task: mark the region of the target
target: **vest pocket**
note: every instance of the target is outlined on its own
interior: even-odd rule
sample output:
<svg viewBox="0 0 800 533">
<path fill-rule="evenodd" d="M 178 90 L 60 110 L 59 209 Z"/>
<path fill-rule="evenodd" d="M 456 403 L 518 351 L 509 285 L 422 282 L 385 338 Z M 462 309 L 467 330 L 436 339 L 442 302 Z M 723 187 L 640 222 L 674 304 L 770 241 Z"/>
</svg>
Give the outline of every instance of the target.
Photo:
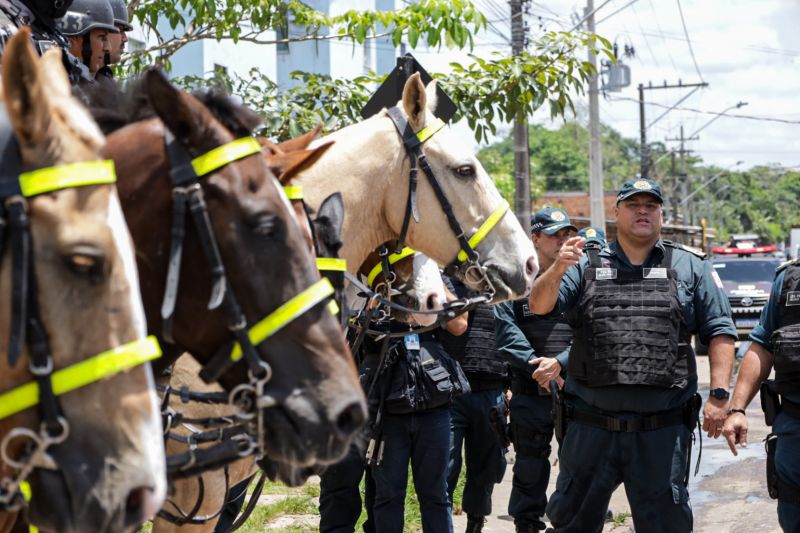
<svg viewBox="0 0 800 533">
<path fill-rule="evenodd" d="M 773 345 L 774 359 L 774 364 L 776 375 L 780 375 L 795 376 L 800 375 L 800 324 L 796 324 L 780 328 L 773 333 L 771 340 Z"/>
</svg>

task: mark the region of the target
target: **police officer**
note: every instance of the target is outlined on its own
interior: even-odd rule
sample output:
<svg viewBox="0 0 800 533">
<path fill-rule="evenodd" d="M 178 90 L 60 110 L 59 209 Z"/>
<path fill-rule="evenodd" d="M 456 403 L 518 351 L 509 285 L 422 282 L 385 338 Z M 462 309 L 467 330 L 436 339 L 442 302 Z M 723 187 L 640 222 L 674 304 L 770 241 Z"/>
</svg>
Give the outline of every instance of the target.
<svg viewBox="0 0 800 533">
<path fill-rule="evenodd" d="M 81 77 L 88 78 L 88 72 L 74 56 L 70 55 L 67 51 L 70 45 L 69 40 L 59 32 L 56 26 L 56 19 L 63 16 L 72 3 L 72 0 L 0 0 L 0 56 L 9 39 L 14 35 L 19 28 L 27 25 L 31 29 L 34 48 L 40 55 L 51 48 L 58 47 L 63 50 L 63 62 L 72 84 L 77 84 Z"/>
<path fill-rule="evenodd" d="M 129 22 L 128 10 L 124 0 L 108 0 L 112 9 L 114 20 L 114 25 L 119 33 L 109 33 L 107 37 L 109 42 L 110 52 L 108 56 L 108 62 L 97 71 L 96 78 L 97 82 L 113 85 L 114 75 L 111 66 L 120 62 L 122 54 L 128 41 L 127 32 L 132 31 L 133 27 Z"/>
<path fill-rule="evenodd" d="M 468 379 L 471 392 L 455 399 L 451 407 L 451 435 L 448 486 L 449 501 L 451 506 L 462 465 L 462 448 L 466 465 L 466 480 L 463 492 L 462 507 L 467 516 L 466 533 L 478 533 L 482 531 L 486 516 L 491 514 L 491 499 L 494 485 L 502 480 L 506 468 L 505 451 L 490 425 L 490 414 L 493 409 L 504 417 L 505 405 L 504 392 L 507 386 L 508 374 L 508 365 L 499 355 L 495 346 L 495 323 L 493 305 L 480 304 L 469 312 L 466 334 L 456 336 L 443 332 L 437 334 L 448 354 L 458 360 Z M 460 297 L 468 296 L 468 290 L 460 281 L 453 279 L 454 291 Z"/>
<path fill-rule="evenodd" d="M 64 16 L 57 21 L 58 30 L 69 38 L 70 44 L 69 50 L 72 55 L 80 59 L 89 71 L 92 81 L 100 68 L 107 64 L 111 50 L 110 43 L 108 37 L 109 33 L 120 33 L 114 23 L 114 14 L 108 0 L 74 0 L 70 8 Z"/>
<path fill-rule="evenodd" d="M 572 340 L 572 331 L 562 313 L 536 317 L 530 310 L 527 299 L 496 305 L 497 346 L 501 355 L 510 363 L 512 371 L 511 430 L 515 451 L 514 476 L 508 511 L 514 519 L 517 532 L 533 532 L 545 529 L 543 518 L 547 501 L 546 492 L 550 475 L 550 456 L 554 427 L 551 415 L 552 401 L 549 388 L 551 380 L 559 381 L 567 363 L 567 349 Z M 534 214 L 531 220 L 532 239 L 537 252 L 541 272 L 546 271 L 556 260 L 562 246 L 577 230 L 564 210 L 545 206 Z"/>
<path fill-rule="evenodd" d="M 800 259 L 783 265 L 778 269 L 769 300 L 762 312 L 759 323 L 750 334 L 751 344 L 742 361 L 723 432 L 733 454 L 737 456 L 736 443 L 746 447 L 748 424 L 745 409 L 753 398 L 761 383 L 765 381 L 774 365 L 775 379 L 762 385 L 762 405 L 767 407 L 767 423 L 773 427 L 773 435 L 768 436 L 768 483 L 771 495 L 778 498 L 777 508 L 779 523 L 785 532 L 800 532 Z M 778 404 L 776 396 L 781 397 Z"/>
<path fill-rule="evenodd" d="M 602 249 L 593 246 L 584 250 L 584 240 L 578 236 L 566 242 L 553 266 L 536 280 L 529 302 L 536 314 L 576 309 L 576 335 L 569 355 L 565 392 L 569 422 L 560 452 L 560 472 L 546 511 L 555 532 L 599 532 L 612 492 L 624 482 L 637 532 L 690 532 L 694 523 L 687 489 L 692 421 L 698 419 L 696 360 L 689 340 L 695 332 L 709 347 L 712 393 L 705 406 L 703 428 L 711 436 L 719 436 L 728 408 L 727 394 L 737 333 L 730 316 L 730 306 L 709 262 L 680 246 L 660 238 L 663 199 L 659 185 L 650 179 L 627 180 L 618 195 L 615 210 L 618 238 Z"/>
<path fill-rule="evenodd" d="M 605 231 L 598 227 L 589 226 L 582 229 L 578 232 L 578 236 L 585 239 L 585 245 L 591 242 L 597 242 L 603 248 L 606 244 L 606 238 Z"/>
</svg>

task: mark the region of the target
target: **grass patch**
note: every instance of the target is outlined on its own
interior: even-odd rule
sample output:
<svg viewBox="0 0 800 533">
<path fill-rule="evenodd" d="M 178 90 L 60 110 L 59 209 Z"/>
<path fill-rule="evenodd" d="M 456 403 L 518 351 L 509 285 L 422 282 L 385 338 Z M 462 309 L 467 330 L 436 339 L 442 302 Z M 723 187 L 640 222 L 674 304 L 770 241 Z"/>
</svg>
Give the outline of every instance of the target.
<svg viewBox="0 0 800 533">
<path fill-rule="evenodd" d="M 630 513 L 624 512 L 620 512 L 622 513 L 617 513 L 613 516 L 611 521 L 614 526 L 614 528 L 623 526 L 628 518 L 632 516 Z"/>
</svg>

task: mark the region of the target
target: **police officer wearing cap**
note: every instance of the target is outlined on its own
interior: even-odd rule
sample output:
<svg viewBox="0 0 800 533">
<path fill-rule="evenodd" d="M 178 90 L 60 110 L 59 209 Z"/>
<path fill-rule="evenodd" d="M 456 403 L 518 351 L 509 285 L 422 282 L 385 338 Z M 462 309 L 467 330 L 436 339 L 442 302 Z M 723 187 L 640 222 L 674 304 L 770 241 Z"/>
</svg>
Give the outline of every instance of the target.
<svg viewBox="0 0 800 533">
<path fill-rule="evenodd" d="M 497 345 L 499 352 L 510 363 L 512 370 L 511 431 L 515 452 L 514 474 L 508 512 L 514 519 L 517 532 L 533 532 L 545 529 L 543 518 L 547 501 L 546 492 L 550 475 L 550 457 L 554 426 L 551 416 L 552 401 L 550 387 L 551 380 L 561 381 L 561 375 L 567 364 L 567 349 L 572 340 L 572 330 L 561 312 L 543 316 L 535 316 L 529 307 L 527 299 L 495 305 Z M 558 259 L 560 249 L 577 230 L 563 209 L 545 207 L 534 214 L 531 221 L 532 238 L 540 264 L 540 272 L 546 271 Z"/>
<path fill-rule="evenodd" d="M 443 331 L 436 334 L 447 352 L 459 362 L 469 382 L 471 393 L 454 398 L 451 407 L 451 429 L 450 458 L 448 472 L 448 493 L 451 506 L 462 465 L 462 449 L 466 466 L 466 477 L 462 500 L 462 508 L 467 517 L 466 533 L 478 533 L 482 531 L 486 516 L 491 515 L 493 486 L 502 481 L 506 468 L 505 451 L 490 424 L 490 413 L 494 411 L 505 417 L 505 403 L 504 394 L 508 380 L 508 364 L 498 353 L 495 346 L 495 322 L 493 306 L 488 304 L 480 304 L 468 313 L 466 332 L 459 337 Z M 460 297 L 469 296 L 469 291 L 458 279 L 447 280 L 452 282 L 454 293 Z"/>
<path fill-rule="evenodd" d="M 691 432 L 699 416 L 696 363 L 690 340 L 695 332 L 708 345 L 712 393 L 704 409 L 703 429 L 711 436 L 719 436 L 728 410 L 727 390 L 732 370 L 736 333 L 729 304 L 709 262 L 678 245 L 661 239 L 662 193 L 656 181 L 642 179 L 626 181 L 616 199 L 617 240 L 604 247 L 585 247 L 582 237 L 571 238 L 562 248 L 556 263 L 536 280 L 529 301 L 535 314 L 572 309 L 576 310 L 576 337 L 570 350 L 565 387 L 567 431 L 560 449 L 560 472 L 546 511 L 555 532 L 599 532 L 612 492 L 624 482 L 637 532 L 691 532 L 693 519 L 687 487 L 689 471 Z"/>
<path fill-rule="evenodd" d="M 773 433 L 767 438 L 767 478 L 771 496 L 778 499 L 777 509 L 779 522 L 785 532 L 800 532 L 800 260 L 793 260 L 778 268 L 769 300 L 762 312 L 759 323 L 750 334 L 751 344 L 742 361 L 723 432 L 733 454 L 737 456 L 736 445 L 746 446 L 748 426 L 745 410 L 761 385 L 761 398 L 768 425 L 772 426 Z M 776 379 L 765 382 L 774 366 Z"/>
<path fill-rule="evenodd" d="M 66 14 L 57 21 L 58 30 L 69 38 L 70 44 L 69 52 L 80 60 L 89 71 L 90 77 L 87 81 L 92 82 L 100 68 L 107 64 L 110 56 L 111 49 L 108 37 L 109 33 L 120 33 L 114 23 L 114 13 L 108 0 L 74 0 Z"/>
</svg>

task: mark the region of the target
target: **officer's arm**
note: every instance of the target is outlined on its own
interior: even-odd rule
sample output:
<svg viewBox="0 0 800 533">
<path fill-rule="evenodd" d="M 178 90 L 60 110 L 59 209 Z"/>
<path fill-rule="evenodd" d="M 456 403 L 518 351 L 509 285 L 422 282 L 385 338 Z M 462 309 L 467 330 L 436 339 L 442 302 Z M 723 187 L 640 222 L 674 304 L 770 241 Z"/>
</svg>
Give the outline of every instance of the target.
<svg viewBox="0 0 800 533">
<path fill-rule="evenodd" d="M 463 313 L 455 318 L 447 322 L 445 328 L 449 334 L 457 336 L 464 334 L 467 330 L 468 326 L 468 311 L 467 313 Z M 445 291 L 447 302 L 455 301 L 457 297 L 449 288 L 448 286 L 445 286 Z"/>
<path fill-rule="evenodd" d="M 495 319 L 496 347 L 501 356 L 511 365 L 521 370 L 528 372 L 532 369 L 527 363 L 534 357 L 534 352 L 529 342 L 517 325 L 511 302 L 494 305 Z"/>
<path fill-rule="evenodd" d="M 702 273 L 696 284 L 693 304 L 698 325 L 698 330 L 701 340 L 708 339 L 711 388 L 729 388 L 735 350 L 734 344 L 738 334 L 732 320 L 729 301 L 718 281 L 710 261 L 701 261 Z"/>
<path fill-rule="evenodd" d="M 578 264 L 583 254 L 582 250 L 585 240 L 581 237 L 572 237 L 564 243 L 555 262 L 542 274 L 535 281 L 529 299 L 529 307 L 536 315 L 545 315 L 557 309 L 557 305 L 562 287 L 562 281 L 568 277 L 567 273 L 574 266 Z"/>
</svg>

